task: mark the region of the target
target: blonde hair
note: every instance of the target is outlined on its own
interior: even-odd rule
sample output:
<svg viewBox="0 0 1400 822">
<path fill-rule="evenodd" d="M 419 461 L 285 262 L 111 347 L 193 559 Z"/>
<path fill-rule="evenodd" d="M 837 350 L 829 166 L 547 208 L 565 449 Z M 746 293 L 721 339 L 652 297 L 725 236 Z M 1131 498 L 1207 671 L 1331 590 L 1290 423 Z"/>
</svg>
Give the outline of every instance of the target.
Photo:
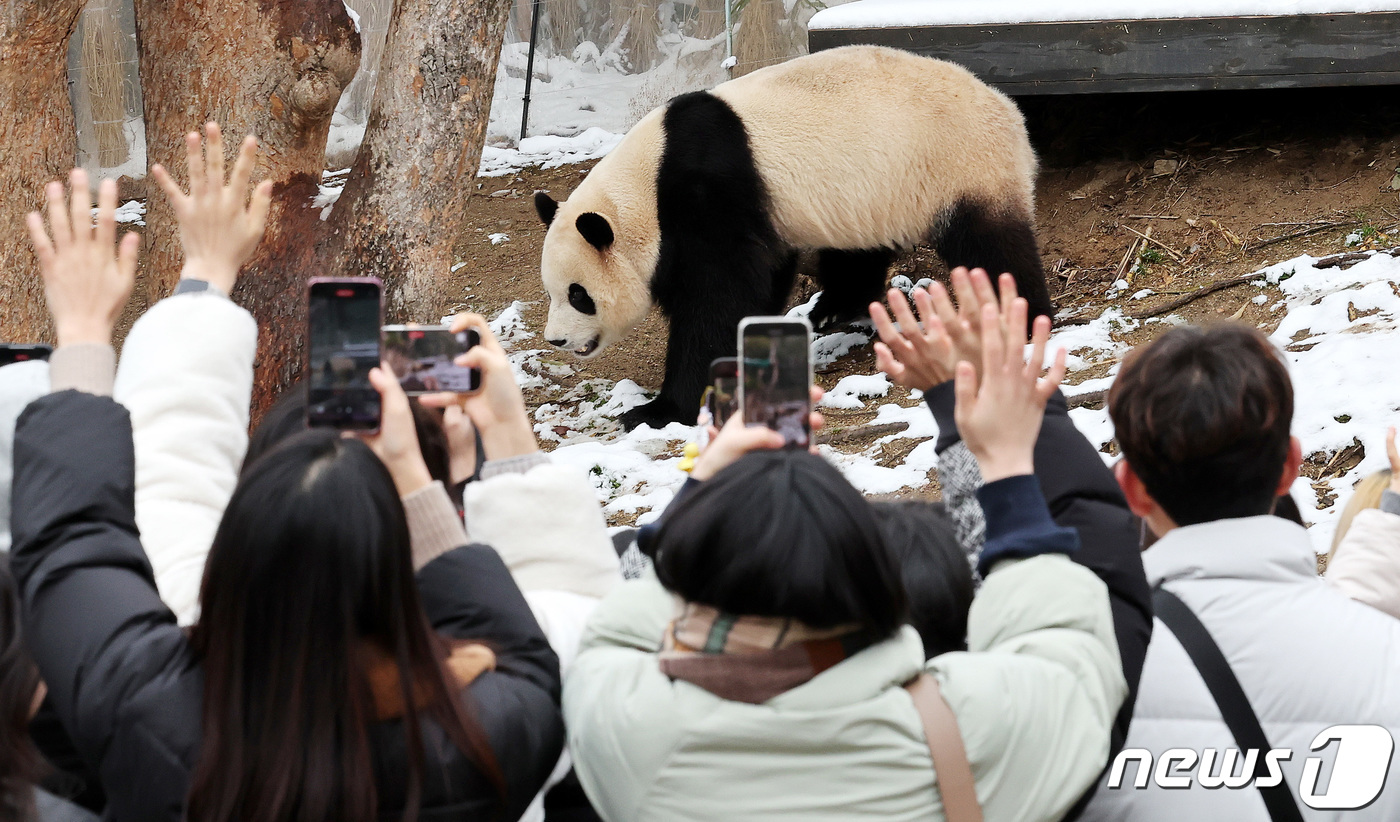
<svg viewBox="0 0 1400 822">
<path fill-rule="evenodd" d="M 1367 476 L 1356 484 L 1353 494 L 1344 508 L 1338 522 L 1331 548 L 1327 556 L 1329 561 L 1349 530 L 1355 516 L 1363 510 L 1379 508 L 1383 492 L 1388 486 L 1391 480 L 1392 472 L 1386 469 Z"/>
</svg>

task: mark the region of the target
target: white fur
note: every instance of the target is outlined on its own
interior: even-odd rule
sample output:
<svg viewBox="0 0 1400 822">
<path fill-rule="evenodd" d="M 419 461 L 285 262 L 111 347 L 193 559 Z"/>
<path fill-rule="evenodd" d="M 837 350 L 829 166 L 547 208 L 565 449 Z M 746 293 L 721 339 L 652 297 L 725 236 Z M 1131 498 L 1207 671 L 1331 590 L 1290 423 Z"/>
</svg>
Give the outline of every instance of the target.
<svg viewBox="0 0 1400 822">
<path fill-rule="evenodd" d="M 796 249 L 908 247 L 926 239 L 944 213 L 964 198 L 1013 217 L 1032 218 L 1036 161 L 1019 111 L 1011 101 L 959 66 L 884 47 L 854 46 L 825 51 L 769 67 L 716 87 L 713 92 L 743 119 L 757 167 L 771 197 L 773 222 L 782 241 Z M 628 334 L 651 309 L 650 282 L 655 270 L 660 239 L 656 213 L 656 178 L 664 145 L 663 107 L 645 117 L 561 205 L 547 234 L 542 259 L 542 278 L 551 303 L 545 337 L 575 351 L 597 342 L 596 352 Z M 574 226 L 577 216 L 592 211 L 607 217 L 617 237 L 614 247 L 600 253 L 585 241 Z M 571 283 L 583 284 L 595 301 L 597 315 L 585 315 L 571 308 L 566 297 Z"/>
</svg>

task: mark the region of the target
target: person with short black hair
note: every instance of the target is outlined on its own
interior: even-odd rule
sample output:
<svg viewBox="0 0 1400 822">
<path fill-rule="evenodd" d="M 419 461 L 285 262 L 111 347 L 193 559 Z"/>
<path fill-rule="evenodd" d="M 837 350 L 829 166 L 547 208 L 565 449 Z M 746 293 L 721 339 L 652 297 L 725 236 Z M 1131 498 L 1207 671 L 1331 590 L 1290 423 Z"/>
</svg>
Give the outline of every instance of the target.
<svg viewBox="0 0 1400 822">
<path fill-rule="evenodd" d="M 782 436 L 734 417 L 699 456 L 691 476 L 700 482 L 665 517 L 654 539 L 657 575 L 623 583 L 596 610 L 565 688 L 564 706 L 577 773 L 595 806 L 606 820 L 942 820 L 948 808 L 979 805 L 987 820 L 1057 820 L 1093 781 L 1108 753 L 1110 727 L 1125 693 L 1104 583 L 1063 555 L 1077 549 L 1075 532 L 1054 525 L 1031 471 L 1034 444 L 1046 401 L 1063 373 L 1063 357 L 1046 381 L 1020 360 L 1026 340 L 1026 303 L 1018 300 L 1018 319 L 1002 329 L 996 313 L 984 318 L 987 342 L 983 371 L 959 367 L 958 423 L 989 482 L 978 493 L 986 510 L 988 539 L 979 564 L 986 578 L 967 619 L 967 650 L 926 660 L 924 644 L 907 621 L 906 589 L 869 503 L 818 455 L 782 448 Z M 924 718 L 941 705 L 954 729 L 926 734 Z M 1043 354 L 1050 323 L 1041 318 L 1033 347 Z M 939 689 L 919 695 L 925 672 Z"/>
<path fill-rule="evenodd" d="M 1326 788 L 1305 776 L 1305 760 L 1322 759 L 1324 771 L 1338 762 L 1337 746 L 1314 744 L 1320 733 L 1333 725 L 1374 724 L 1400 736 L 1400 622 L 1350 599 L 1317 576 L 1315 551 L 1306 529 L 1272 513 L 1298 476 L 1302 447 L 1290 433 L 1294 406 L 1292 386 L 1282 353 L 1253 327 L 1223 324 L 1205 328 L 1177 327 L 1127 356 L 1107 399 L 1122 455 L 1114 471 L 1130 506 L 1158 539 L 1142 554 L 1158 612 L 1125 749 L 1083 815 L 1084 820 L 1143 820 L 1224 819 L 1259 822 L 1302 809 L 1301 796 L 1326 796 Z M 1283 785 L 1269 788 L 1262 753 L 1253 762 L 1260 777 L 1232 790 L 1218 790 L 1222 772 L 1242 773 L 1236 752 L 1255 747 L 1260 735 L 1268 748 L 1294 751 L 1282 764 Z M 1166 790 L 1160 775 L 1169 749 L 1188 749 L 1204 757 L 1195 769 L 1181 762 L 1182 785 Z M 1358 818 L 1400 818 L 1400 786 L 1393 779 Z M 1244 695 L 1247 711 L 1231 697 L 1207 644 L 1214 645 Z M 1341 818 L 1313 813 L 1305 818 Z M 1248 730 L 1254 719 L 1261 734 Z"/>
<path fill-rule="evenodd" d="M 1107 401 L 1123 457 L 1116 472 L 1129 498 L 1156 502 L 1149 525 L 1160 536 L 1170 528 L 1273 513 L 1277 498 L 1288 493 L 1301 462 L 1300 443 L 1289 435 L 1293 412 L 1293 388 L 1281 354 L 1257 329 L 1235 324 L 1222 324 L 1208 328 L 1188 327 L 1173 329 L 1154 342 L 1131 353 L 1110 390 Z"/>
</svg>

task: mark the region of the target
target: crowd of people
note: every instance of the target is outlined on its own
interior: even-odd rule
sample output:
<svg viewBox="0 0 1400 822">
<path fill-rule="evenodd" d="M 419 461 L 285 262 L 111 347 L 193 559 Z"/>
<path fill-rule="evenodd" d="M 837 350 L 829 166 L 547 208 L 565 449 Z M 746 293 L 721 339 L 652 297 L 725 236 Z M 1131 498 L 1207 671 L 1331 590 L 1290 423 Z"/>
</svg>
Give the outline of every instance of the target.
<svg viewBox="0 0 1400 822">
<path fill-rule="evenodd" d="M 115 236 L 116 184 L 100 185 L 95 216 L 84 172 L 47 188 L 47 215 L 28 220 L 58 343 L 50 359 L 0 367 L 0 629 L 0 820 L 577 820 L 1246 820 L 1400 818 L 1400 789 L 1381 784 L 1358 811 L 1344 810 L 1307 759 L 1331 726 L 1400 727 L 1400 532 L 1400 458 L 1390 437 L 1393 474 L 1365 486 L 1321 578 L 1305 527 L 1283 515 L 1302 454 L 1290 431 L 1294 391 L 1280 353 L 1256 330 L 1238 325 L 1174 328 L 1124 360 L 1108 401 L 1122 455 L 1112 470 L 1072 424 L 1063 394 L 1064 351 L 1047 358 L 1050 320 L 1031 321 L 1011 279 L 956 269 L 951 283 L 872 305 L 878 366 L 898 384 L 922 391 L 937 425 L 941 502 L 870 502 L 827 461 L 737 417 L 712 433 L 686 482 L 657 523 L 611 535 L 588 476 L 542 454 L 508 358 L 481 316 L 459 315 L 452 330 L 475 329 L 481 342 L 457 361 L 482 373 L 479 393 L 408 398 L 387 369 L 371 371 L 383 422 L 372 435 L 305 428 L 305 392 L 289 390 L 248 433 L 257 326 L 228 296 L 267 223 L 270 187 L 249 188 L 257 144 L 244 141 L 230 170 L 217 126 L 187 137 L 189 192 L 158 167 L 153 174 L 173 204 L 186 261 L 180 285 L 133 324 L 117 359 L 112 335 L 134 285 L 137 242 Z"/>
</svg>

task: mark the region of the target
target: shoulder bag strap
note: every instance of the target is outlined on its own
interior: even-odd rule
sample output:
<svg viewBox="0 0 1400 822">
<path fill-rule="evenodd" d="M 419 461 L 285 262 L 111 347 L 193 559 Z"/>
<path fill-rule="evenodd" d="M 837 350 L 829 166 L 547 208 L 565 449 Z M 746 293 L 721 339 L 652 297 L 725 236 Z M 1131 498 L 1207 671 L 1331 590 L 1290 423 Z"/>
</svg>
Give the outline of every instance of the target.
<svg viewBox="0 0 1400 822">
<path fill-rule="evenodd" d="M 929 749 L 944 807 L 946 822 L 982 822 L 983 816 L 976 792 L 975 782 L 955 715 L 942 695 L 936 680 L 931 674 L 923 673 L 905 686 L 919 715 Z"/>
<path fill-rule="evenodd" d="M 1153 590 L 1154 613 L 1176 637 L 1186 651 L 1207 686 L 1242 754 L 1251 749 L 1258 750 L 1255 773 L 1256 779 L 1267 774 L 1266 755 L 1271 746 L 1247 697 L 1223 653 L 1199 619 L 1180 598 L 1159 586 Z M 1259 788 L 1272 822 L 1302 822 L 1303 818 L 1286 779 L 1276 786 Z"/>
</svg>

